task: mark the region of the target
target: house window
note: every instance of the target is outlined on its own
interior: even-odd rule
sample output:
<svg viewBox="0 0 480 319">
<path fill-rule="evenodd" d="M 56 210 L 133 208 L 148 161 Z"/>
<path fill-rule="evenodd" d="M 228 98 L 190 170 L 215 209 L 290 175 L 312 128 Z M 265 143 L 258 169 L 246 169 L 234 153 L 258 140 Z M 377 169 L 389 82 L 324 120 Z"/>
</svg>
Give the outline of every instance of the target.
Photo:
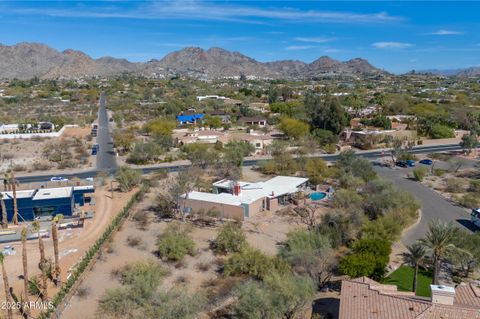
<svg viewBox="0 0 480 319">
<path fill-rule="evenodd" d="M 261 148 L 261 143 L 256 143 L 255 146 L 257 148 Z"/>
</svg>

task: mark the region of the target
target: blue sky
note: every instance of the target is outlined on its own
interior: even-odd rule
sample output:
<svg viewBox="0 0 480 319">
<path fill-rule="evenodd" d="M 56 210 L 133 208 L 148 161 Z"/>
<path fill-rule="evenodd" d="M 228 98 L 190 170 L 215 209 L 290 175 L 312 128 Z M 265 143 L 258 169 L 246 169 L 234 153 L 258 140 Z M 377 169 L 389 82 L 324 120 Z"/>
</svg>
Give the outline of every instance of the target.
<svg viewBox="0 0 480 319">
<path fill-rule="evenodd" d="M 310 62 L 324 55 L 343 60 L 359 57 L 368 59 L 372 64 L 392 72 L 404 72 L 414 69 L 421 70 L 434 68 L 447 69 L 480 65 L 480 2 L 414 2 L 400 1 L 350 2 L 300 1 L 288 2 L 174 0 L 170 1 L 142 2 L 137 1 L 77 2 L 70 1 L 40 2 L 0 2 L 0 43 L 10 45 L 20 42 L 41 42 L 60 50 L 71 48 L 83 51 L 93 57 L 110 56 L 125 58 L 132 61 L 147 61 L 154 58 L 160 59 L 167 53 L 188 46 L 198 46 L 206 49 L 214 46 L 241 52 L 260 61 L 295 59 Z"/>
</svg>

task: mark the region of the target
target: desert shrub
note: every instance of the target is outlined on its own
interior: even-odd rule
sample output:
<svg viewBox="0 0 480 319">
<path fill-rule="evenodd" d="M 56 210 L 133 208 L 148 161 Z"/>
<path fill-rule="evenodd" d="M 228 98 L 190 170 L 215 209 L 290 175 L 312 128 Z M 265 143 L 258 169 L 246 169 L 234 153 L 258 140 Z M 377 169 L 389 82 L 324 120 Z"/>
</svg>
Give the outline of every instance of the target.
<svg viewBox="0 0 480 319">
<path fill-rule="evenodd" d="M 247 275 L 260 279 L 264 278 L 270 273 L 274 271 L 281 273 L 287 273 L 291 271 L 287 262 L 282 259 L 274 257 L 270 257 L 258 250 L 251 247 L 247 247 L 239 252 L 232 254 L 225 263 L 224 268 L 224 273 L 226 276 Z"/>
<path fill-rule="evenodd" d="M 467 193 L 459 201 L 461 205 L 466 207 L 469 208 L 476 208 L 480 207 L 480 195 L 477 193 Z"/>
<path fill-rule="evenodd" d="M 345 211 L 355 211 L 361 209 L 362 204 L 363 200 L 362 198 L 356 191 L 348 189 L 340 189 L 335 192 L 333 199 L 331 203 L 332 207 L 335 208 L 341 209 Z"/>
<path fill-rule="evenodd" d="M 448 192 L 455 193 L 459 193 L 463 191 L 463 187 L 464 187 L 462 180 L 458 178 L 451 178 L 446 180 L 446 189 Z"/>
<path fill-rule="evenodd" d="M 196 268 L 200 271 L 205 272 L 209 270 L 211 266 L 211 264 L 207 262 L 200 262 L 196 264 Z"/>
<path fill-rule="evenodd" d="M 136 291 L 140 293 L 141 296 L 146 297 L 151 296 L 156 290 L 162 279 L 168 272 L 158 264 L 151 260 L 144 262 L 144 261 L 132 263 L 127 265 L 121 270 L 119 274 L 119 278 L 120 282 L 124 285 L 129 285 L 133 286 Z"/>
<path fill-rule="evenodd" d="M 51 165 L 47 162 L 41 161 L 35 161 L 32 165 L 32 169 L 36 171 L 42 171 L 50 169 Z"/>
<path fill-rule="evenodd" d="M 156 207 L 157 215 L 161 218 L 174 218 L 175 216 L 175 211 L 173 205 L 173 203 L 167 198 L 163 195 L 159 195 L 157 198 Z"/>
<path fill-rule="evenodd" d="M 480 196 L 480 180 L 471 180 L 470 183 L 469 187 L 469 191 L 478 193 L 477 196 Z"/>
<path fill-rule="evenodd" d="M 142 239 L 138 236 L 128 236 L 126 240 L 127 244 L 131 247 L 135 247 L 141 244 L 142 243 Z"/>
<path fill-rule="evenodd" d="M 142 178 L 141 174 L 139 171 L 129 168 L 125 166 L 123 166 L 118 169 L 116 174 L 115 177 L 117 181 L 119 184 L 120 190 L 123 192 L 127 192 L 131 190 L 141 182 Z"/>
<path fill-rule="evenodd" d="M 76 292 L 76 295 L 80 298 L 82 299 L 87 298 L 90 293 L 90 288 L 88 287 L 79 287 Z"/>
<path fill-rule="evenodd" d="M 16 172 L 26 171 L 27 169 L 28 168 L 24 165 L 19 164 L 15 164 L 12 166 L 12 170 Z"/>
<path fill-rule="evenodd" d="M 416 167 L 413 171 L 413 178 L 417 181 L 422 182 L 425 177 L 427 174 L 427 169 L 423 167 Z"/>
<path fill-rule="evenodd" d="M 242 229 L 240 224 L 231 222 L 227 222 L 219 229 L 217 237 L 214 242 L 214 247 L 217 252 L 224 253 L 238 252 L 242 250 L 246 245 L 246 237 L 244 232 Z"/>
<path fill-rule="evenodd" d="M 146 230 L 148 227 L 150 221 L 148 213 L 145 211 L 142 210 L 135 213 L 132 218 L 136 223 L 137 227 L 142 230 Z"/>
<path fill-rule="evenodd" d="M 192 228 L 184 224 L 177 223 L 173 223 L 168 225 L 164 232 L 159 236 L 157 243 L 158 250 L 160 257 L 168 260 L 175 261 L 179 261 L 183 259 L 187 254 L 194 255 L 195 245 L 189 234 Z"/>
<path fill-rule="evenodd" d="M 444 175 L 447 171 L 444 169 L 437 169 L 439 168 L 435 169 L 434 168 L 433 173 L 434 175 L 440 177 Z"/>
</svg>

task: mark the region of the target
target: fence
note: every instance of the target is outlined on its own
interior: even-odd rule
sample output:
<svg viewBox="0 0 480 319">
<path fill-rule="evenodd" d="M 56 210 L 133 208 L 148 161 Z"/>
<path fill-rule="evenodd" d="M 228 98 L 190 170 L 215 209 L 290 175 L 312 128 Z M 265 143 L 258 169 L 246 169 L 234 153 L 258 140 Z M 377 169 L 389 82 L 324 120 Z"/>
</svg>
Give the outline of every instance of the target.
<svg viewBox="0 0 480 319">
<path fill-rule="evenodd" d="M 78 127 L 78 125 L 64 125 L 60 130 L 56 132 L 40 133 L 18 133 L 4 134 L 0 134 L 0 139 L 30 139 L 35 137 L 39 137 L 52 138 L 61 136 L 66 128 L 71 127 Z"/>
</svg>

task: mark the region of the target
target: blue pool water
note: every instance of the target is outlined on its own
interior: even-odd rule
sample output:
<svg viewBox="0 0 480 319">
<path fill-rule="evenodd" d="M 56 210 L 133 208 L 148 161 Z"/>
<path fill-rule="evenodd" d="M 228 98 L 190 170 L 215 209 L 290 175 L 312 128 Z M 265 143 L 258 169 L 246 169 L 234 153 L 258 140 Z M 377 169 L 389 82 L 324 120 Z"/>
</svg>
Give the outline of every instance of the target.
<svg viewBox="0 0 480 319">
<path fill-rule="evenodd" d="M 310 193 L 310 198 L 314 201 L 316 201 L 324 199 L 327 195 L 325 192 L 315 192 L 311 194 Z"/>
</svg>

